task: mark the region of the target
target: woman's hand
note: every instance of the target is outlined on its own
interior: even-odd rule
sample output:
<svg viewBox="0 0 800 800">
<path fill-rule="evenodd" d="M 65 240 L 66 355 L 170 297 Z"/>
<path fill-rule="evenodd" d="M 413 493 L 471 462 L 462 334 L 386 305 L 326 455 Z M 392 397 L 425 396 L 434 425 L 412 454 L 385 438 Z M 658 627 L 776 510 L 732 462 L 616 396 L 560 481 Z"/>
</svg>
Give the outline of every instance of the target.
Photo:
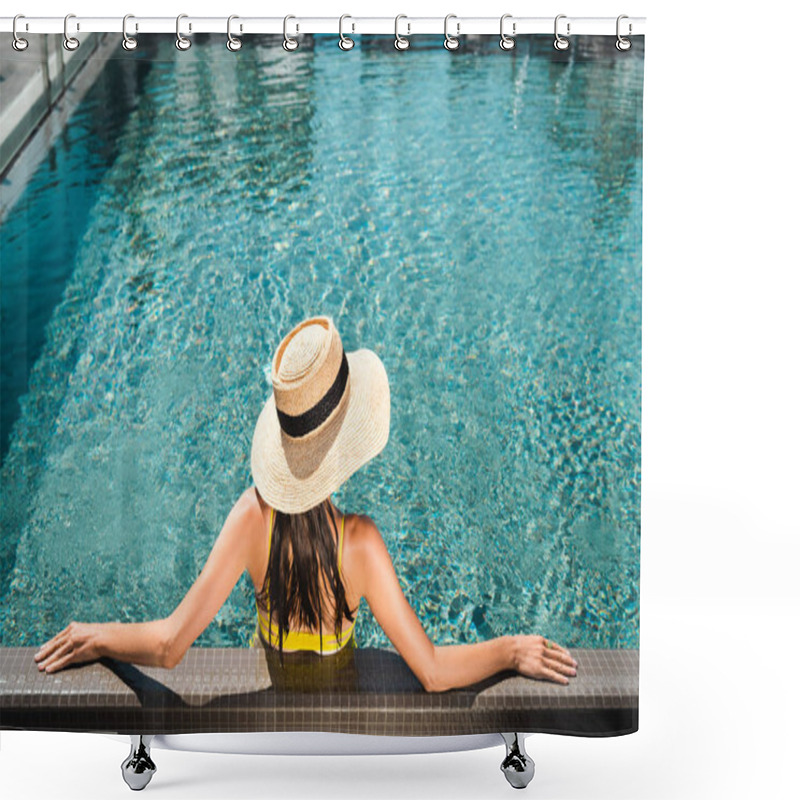
<svg viewBox="0 0 800 800">
<path fill-rule="evenodd" d="M 528 677 L 548 680 L 564 684 L 569 684 L 568 676 L 575 676 L 577 672 L 577 662 L 570 656 L 568 651 L 555 643 L 537 635 L 520 635 L 516 637 L 515 670 Z"/>
<path fill-rule="evenodd" d="M 34 657 L 40 671 L 44 670 L 48 673 L 52 673 L 66 666 L 90 661 L 98 659 L 101 655 L 98 644 L 100 624 L 90 623 L 71 622 L 68 626 L 42 645 Z"/>
</svg>

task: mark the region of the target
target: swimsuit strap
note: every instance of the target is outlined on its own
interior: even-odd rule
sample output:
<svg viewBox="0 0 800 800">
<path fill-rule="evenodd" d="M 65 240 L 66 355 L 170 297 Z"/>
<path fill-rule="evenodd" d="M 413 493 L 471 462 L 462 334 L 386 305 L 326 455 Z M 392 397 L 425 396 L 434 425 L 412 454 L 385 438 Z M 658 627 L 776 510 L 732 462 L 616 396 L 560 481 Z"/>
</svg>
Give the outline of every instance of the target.
<svg viewBox="0 0 800 800">
<path fill-rule="evenodd" d="M 267 550 L 267 565 L 269 565 L 270 554 L 271 550 L 271 541 L 273 528 L 274 524 L 275 510 L 273 507 L 270 512 L 270 520 L 268 537 Z"/>
</svg>

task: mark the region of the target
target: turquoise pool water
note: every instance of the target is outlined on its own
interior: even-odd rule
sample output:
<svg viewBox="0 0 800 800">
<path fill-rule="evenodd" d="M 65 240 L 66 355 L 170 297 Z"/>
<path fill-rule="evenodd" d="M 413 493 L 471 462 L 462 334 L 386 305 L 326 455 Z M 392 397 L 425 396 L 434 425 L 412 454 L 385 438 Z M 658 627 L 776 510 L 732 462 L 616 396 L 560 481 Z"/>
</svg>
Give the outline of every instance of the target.
<svg viewBox="0 0 800 800">
<path fill-rule="evenodd" d="M 641 53 L 620 54 L 593 41 L 556 55 L 549 38 L 521 39 L 514 54 L 500 52 L 494 37 L 453 55 L 435 37 L 400 55 L 385 41 L 362 39 L 350 54 L 339 51 L 336 37 L 317 37 L 289 55 L 272 39 L 261 39 L 234 56 L 215 39 L 180 53 L 166 36 L 144 53 L 119 55 L 107 68 L 129 70 L 139 90 L 118 125 L 116 149 L 101 169 L 80 166 L 63 181 L 92 186 L 91 200 L 61 279 L 34 252 L 62 253 L 58 226 L 31 226 L 31 208 L 46 208 L 53 189 L 47 159 L 1 227 L 3 307 L 19 307 L 9 293 L 23 275 L 38 273 L 54 286 L 46 315 L 16 317 L 39 346 L 19 390 L 3 382 L 3 402 L 12 423 L 2 464 L 2 562 L 0 566 L 0 645 L 36 645 L 73 619 L 137 621 L 169 615 L 199 573 L 233 501 L 249 483 L 250 438 L 269 386 L 270 355 L 286 331 L 310 313 L 334 316 L 346 348 L 371 347 L 384 359 L 392 389 L 392 431 L 387 449 L 335 495 L 341 508 L 371 515 L 381 529 L 407 596 L 435 643 L 470 642 L 505 633 L 543 633 L 572 647 L 638 647 L 641 353 Z M 245 575 L 198 645 L 244 645 L 254 628 L 254 600 Z M 389 644 L 363 602 L 355 635 L 360 646 Z M 75 115 L 102 129 L 108 110 L 95 97 Z M 24 357 L 4 349 L 5 364 Z"/>
</svg>

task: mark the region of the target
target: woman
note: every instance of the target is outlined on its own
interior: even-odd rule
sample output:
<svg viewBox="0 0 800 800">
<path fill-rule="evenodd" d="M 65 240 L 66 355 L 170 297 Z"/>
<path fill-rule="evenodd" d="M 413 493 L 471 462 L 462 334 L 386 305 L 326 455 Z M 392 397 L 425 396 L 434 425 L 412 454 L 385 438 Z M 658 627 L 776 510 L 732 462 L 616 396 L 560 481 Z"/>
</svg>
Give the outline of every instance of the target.
<svg viewBox="0 0 800 800">
<path fill-rule="evenodd" d="M 258 633 L 265 646 L 283 653 L 309 649 L 324 655 L 339 651 L 350 644 L 359 603 L 363 596 L 388 638 L 427 691 L 436 692 L 471 684 L 505 670 L 566 684 L 578 665 L 565 649 L 537 635 L 504 636 L 474 644 L 434 646 L 402 592 L 388 552 L 379 531 L 369 516 L 345 515 L 333 506 L 329 496 L 355 472 L 383 449 L 388 439 L 390 410 L 388 377 L 377 355 L 366 349 L 346 354 L 331 318 L 319 317 L 301 322 L 280 344 L 272 365 L 273 393 L 261 411 L 252 441 L 251 466 L 255 485 L 244 492 L 233 507 L 197 580 L 169 618 L 141 623 L 72 623 L 42 646 L 35 657 L 40 669 L 49 672 L 104 656 L 149 666 L 175 667 L 220 609 L 245 569 L 257 590 Z"/>
</svg>

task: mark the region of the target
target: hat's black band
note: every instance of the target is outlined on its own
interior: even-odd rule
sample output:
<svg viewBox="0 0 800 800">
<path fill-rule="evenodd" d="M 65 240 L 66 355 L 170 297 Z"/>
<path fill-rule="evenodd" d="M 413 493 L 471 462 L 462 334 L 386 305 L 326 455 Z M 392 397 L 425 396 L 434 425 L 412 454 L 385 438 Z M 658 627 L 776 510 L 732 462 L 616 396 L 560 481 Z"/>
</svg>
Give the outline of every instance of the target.
<svg viewBox="0 0 800 800">
<path fill-rule="evenodd" d="M 289 437 L 298 438 L 306 435 L 322 425 L 339 405 L 344 393 L 349 373 L 349 367 L 345 353 L 343 351 L 341 364 L 337 376 L 329 390 L 317 404 L 307 411 L 297 416 L 287 415 L 276 408 L 281 428 Z"/>
</svg>

